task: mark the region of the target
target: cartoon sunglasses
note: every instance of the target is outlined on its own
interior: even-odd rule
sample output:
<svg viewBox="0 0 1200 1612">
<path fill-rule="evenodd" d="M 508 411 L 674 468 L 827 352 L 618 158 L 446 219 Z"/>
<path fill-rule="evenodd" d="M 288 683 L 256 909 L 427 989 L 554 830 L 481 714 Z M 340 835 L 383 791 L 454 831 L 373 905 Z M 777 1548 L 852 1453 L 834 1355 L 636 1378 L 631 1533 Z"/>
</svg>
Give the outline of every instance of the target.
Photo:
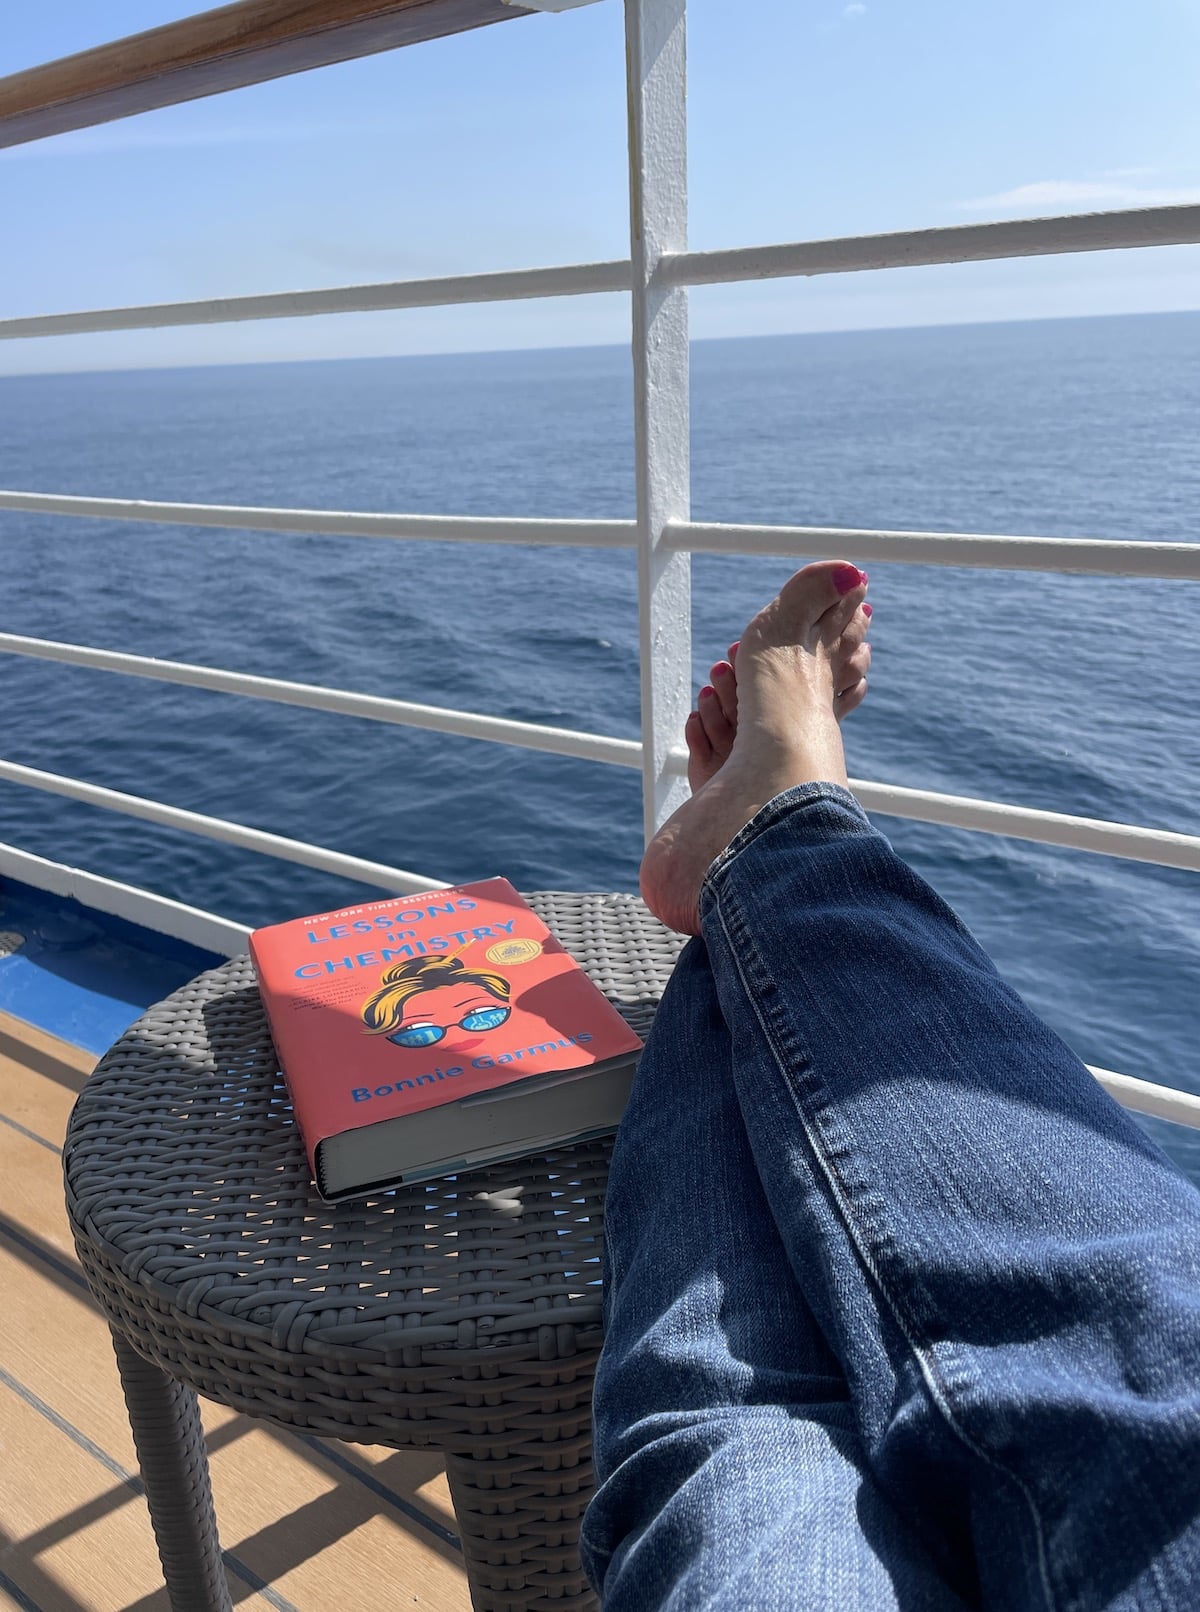
<svg viewBox="0 0 1200 1612">
<path fill-rule="evenodd" d="M 388 1041 L 405 1048 L 419 1048 L 433 1045 L 441 1041 L 451 1028 L 460 1028 L 467 1031 L 488 1031 L 499 1027 L 509 1018 L 512 1008 L 499 1006 L 472 1010 L 456 1025 L 444 1026 L 428 1023 L 410 1025 L 386 1037 Z"/>
</svg>

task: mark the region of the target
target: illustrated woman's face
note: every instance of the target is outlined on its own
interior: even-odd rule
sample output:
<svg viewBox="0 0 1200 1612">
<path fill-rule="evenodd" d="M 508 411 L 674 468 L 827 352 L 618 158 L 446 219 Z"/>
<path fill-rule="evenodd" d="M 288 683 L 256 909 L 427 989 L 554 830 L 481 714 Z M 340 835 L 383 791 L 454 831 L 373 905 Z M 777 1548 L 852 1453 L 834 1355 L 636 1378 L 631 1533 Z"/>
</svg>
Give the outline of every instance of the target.
<svg viewBox="0 0 1200 1612">
<path fill-rule="evenodd" d="M 511 1008 L 478 985 L 463 983 L 447 985 L 421 992 L 409 998 L 404 1006 L 401 1026 L 387 1038 L 398 1046 L 416 1048 L 431 1046 L 441 1041 L 450 1030 L 460 1028 L 470 1032 L 485 1032 L 498 1028 L 510 1017 Z"/>
</svg>

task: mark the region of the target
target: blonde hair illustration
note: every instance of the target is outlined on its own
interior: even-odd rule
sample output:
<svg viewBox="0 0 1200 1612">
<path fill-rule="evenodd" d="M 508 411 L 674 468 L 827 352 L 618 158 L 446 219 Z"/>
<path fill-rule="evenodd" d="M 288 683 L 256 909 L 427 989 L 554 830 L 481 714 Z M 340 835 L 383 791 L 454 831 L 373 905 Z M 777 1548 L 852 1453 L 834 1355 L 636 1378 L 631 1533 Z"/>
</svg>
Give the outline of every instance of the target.
<svg viewBox="0 0 1200 1612">
<path fill-rule="evenodd" d="M 372 1035 L 386 1034 L 398 1028 L 402 1022 L 405 1003 L 413 996 L 448 985 L 472 985 L 480 987 L 507 1005 L 511 991 L 510 982 L 501 974 L 488 970 L 470 970 L 465 968 L 456 955 L 428 955 L 391 967 L 381 977 L 380 989 L 362 1006 L 361 1017 Z"/>
</svg>

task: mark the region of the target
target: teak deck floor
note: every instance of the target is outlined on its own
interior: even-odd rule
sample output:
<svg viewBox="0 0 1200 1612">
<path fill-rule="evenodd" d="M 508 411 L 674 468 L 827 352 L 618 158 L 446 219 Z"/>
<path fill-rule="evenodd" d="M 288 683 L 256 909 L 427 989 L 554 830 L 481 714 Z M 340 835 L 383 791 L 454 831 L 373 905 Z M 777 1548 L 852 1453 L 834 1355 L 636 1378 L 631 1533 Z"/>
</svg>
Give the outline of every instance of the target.
<svg viewBox="0 0 1200 1612">
<path fill-rule="evenodd" d="M 0 1435 L 0 1607 L 37 1612 L 169 1612 L 107 1328 L 80 1275 L 64 1212 L 60 1152 L 70 1108 L 95 1060 L 89 1054 L 0 1013 Z M 469 1598 L 443 1466 L 438 1457 L 293 1436 L 202 1400 L 217 1512 L 234 1605 L 252 1612 L 342 1612 L 346 1608 L 391 1612 L 418 1607 L 431 1612 L 468 1612 Z"/>
</svg>

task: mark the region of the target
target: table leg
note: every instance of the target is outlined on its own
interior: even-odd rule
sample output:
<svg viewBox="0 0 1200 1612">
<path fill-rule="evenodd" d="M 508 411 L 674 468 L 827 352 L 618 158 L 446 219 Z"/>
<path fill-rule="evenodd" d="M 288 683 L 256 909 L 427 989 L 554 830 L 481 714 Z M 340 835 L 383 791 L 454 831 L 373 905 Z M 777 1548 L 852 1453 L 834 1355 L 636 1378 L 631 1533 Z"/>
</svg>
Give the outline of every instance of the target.
<svg viewBox="0 0 1200 1612">
<path fill-rule="evenodd" d="M 545 1407 L 528 1407 L 502 1441 L 482 1438 L 479 1454 L 448 1453 L 447 1475 L 457 1517 L 475 1612 L 596 1612 L 598 1604 L 582 1572 L 579 1559 L 579 1526 L 593 1487 L 591 1453 L 590 1400 L 563 1411 L 556 1396 L 564 1391 L 550 1388 Z"/>
<path fill-rule="evenodd" d="M 232 1612 L 232 1602 L 221 1556 L 208 1469 L 206 1446 L 195 1393 L 139 1356 L 120 1333 L 112 1327 L 114 1346 L 172 1612 Z"/>
</svg>

